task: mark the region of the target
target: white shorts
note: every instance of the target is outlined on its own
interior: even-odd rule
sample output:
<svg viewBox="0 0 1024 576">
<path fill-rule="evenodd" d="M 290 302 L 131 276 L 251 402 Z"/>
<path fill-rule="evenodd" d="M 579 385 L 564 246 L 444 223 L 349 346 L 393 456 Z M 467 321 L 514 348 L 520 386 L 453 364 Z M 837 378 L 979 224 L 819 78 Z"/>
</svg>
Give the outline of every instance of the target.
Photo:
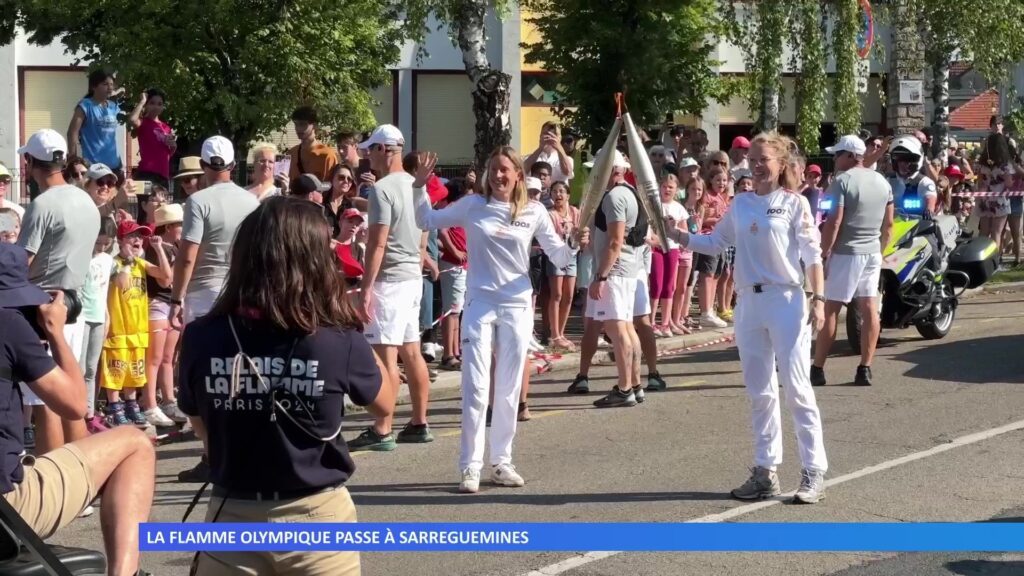
<svg viewBox="0 0 1024 576">
<path fill-rule="evenodd" d="M 204 288 L 189 291 L 185 296 L 183 302 L 183 322 L 187 324 L 209 313 L 220 293 L 219 289 Z"/>
<path fill-rule="evenodd" d="M 828 258 L 825 269 L 826 280 L 824 297 L 829 301 L 848 303 L 855 298 L 877 297 L 879 293 L 879 285 L 882 257 L 880 253 L 851 255 L 834 253 Z"/>
<path fill-rule="evenodd" d="M 408 343 L 418 342 L 420 338 L 419 322 L 420 316 L 420 307 L 423 289 L 423 282 L 421 277 L 397 282 L 378 281 L 373 284 L 373 306 L 370 322 L 365 326 L 364 335 L 370 344 L 397 346 Z"/>
<path fill-rule="evenodd" d="M 647 277 L 636 279 L 636 285 L 633 309 L 633 317 L 636 318 L 652 314 L 651 304 Z"/>
<path fill-rule="evenodd" d="M 84 320 L 79 319 L 75 324 L 66 324 L 63 331 L 65 341 L 71 349 L 80 368 L 82 368 L 83 360 L 82 355 L 86 324 Z M 20 383 L 20 387 L 23 395 L 23 405 L 30 406 L 41 406 L 45 403 L 24 383 Z M 52 357 L 52 351 L 47 347 L 48 351 Z"/>
<path fill-rule="evenodd" d="M 604 296 L 599 300 L 587 299 L 587 317 L 600 321 L 632 321 L 635 302 L 635 294 L 638 282 L 635 278 L 611 276 L 606 283 Z"/>
</svg>

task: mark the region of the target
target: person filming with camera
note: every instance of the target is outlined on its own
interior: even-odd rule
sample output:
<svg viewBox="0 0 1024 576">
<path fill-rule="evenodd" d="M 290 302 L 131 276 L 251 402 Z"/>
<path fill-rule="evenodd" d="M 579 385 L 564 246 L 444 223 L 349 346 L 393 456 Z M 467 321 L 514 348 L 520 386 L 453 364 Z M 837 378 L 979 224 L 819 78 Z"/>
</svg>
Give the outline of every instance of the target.
<svg viewBox="0 0 1024 576">
<path fill-rule="evenodd" d="M 100 508 L 101 526 L 109 575 L 147 575 L 138 568 L 139 558 L 138 525 L 148 519 L 154 491 L 155 453 L 151 443 L 142 431 L 127 427 L 96 434 L 55 448 L 36 457 L 23 456 L 21 394 L 16 382 L 23 381 L 57 417 L 70 421 L 83 421 L 86 409 L 85 385 L 81 370 L 64 336 L 68 312 L 62 291 L 45 292 L 28 281 L 29 260 L 24 248 L 0 243 L 0 399 L 0 455 L 3 469 L 0 475 L 0 493 L 38 535 L 44 540 L 72 522 L 100 493 L 104 494 Z"/>
</svg>

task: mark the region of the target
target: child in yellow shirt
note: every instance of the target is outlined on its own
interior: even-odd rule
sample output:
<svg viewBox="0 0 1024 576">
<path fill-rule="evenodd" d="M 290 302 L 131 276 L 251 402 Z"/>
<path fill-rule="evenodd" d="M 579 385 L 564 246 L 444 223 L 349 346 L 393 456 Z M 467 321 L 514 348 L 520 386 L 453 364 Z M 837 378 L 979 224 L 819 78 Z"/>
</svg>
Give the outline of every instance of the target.
<svg viewBox="0 0 1024 576">
<path fill-rule="evenodd" d="M 146 282 L 147 275 L 161 283 L 169 284 L 172 277 L 172 270 L 161 247 L 162 239 L 158 236 L 152 236 L 152 230 L 127 219 L 118 225 L 117 233 L 119 252 L 115 258 L 108 295 L 107 309 L 109 318 L 107 338 L 104 342 L 101 363 L 102 386 L 107 395 L 106 418 L 109 426 L 133 424 L 144 427 L 147 421 L 137 401 L 137 393 L 146 383 L 145 358 L 149 337 L 149 305 Z M 158 264 L 154 265 L 144 260 L 144 242 L 147 237 L 158 255 Z"/>
</svg>

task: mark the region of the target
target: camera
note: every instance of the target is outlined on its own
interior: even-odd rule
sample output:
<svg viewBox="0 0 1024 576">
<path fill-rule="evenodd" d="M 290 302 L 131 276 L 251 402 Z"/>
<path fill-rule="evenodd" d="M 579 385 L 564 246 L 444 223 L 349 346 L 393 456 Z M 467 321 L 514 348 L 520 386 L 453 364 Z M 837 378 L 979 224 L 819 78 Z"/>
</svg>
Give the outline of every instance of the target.
<svg viewBox="0 0 1024 576">
<path fill-rule="evenodd" d="M 76 323 L 82 310 L 82 304 L 76 290 L 63 290 L 64 298 L 64 302 L 67 309 L 67 316 L 65 320 L 65 324 L 72 324 Z M 46 334 L 39 322 L 38 311 L 39 306 L 29 306 L 25 307 L 16 308 L 28 322 L 42 341 L 48 340 Z"/>
</svg>

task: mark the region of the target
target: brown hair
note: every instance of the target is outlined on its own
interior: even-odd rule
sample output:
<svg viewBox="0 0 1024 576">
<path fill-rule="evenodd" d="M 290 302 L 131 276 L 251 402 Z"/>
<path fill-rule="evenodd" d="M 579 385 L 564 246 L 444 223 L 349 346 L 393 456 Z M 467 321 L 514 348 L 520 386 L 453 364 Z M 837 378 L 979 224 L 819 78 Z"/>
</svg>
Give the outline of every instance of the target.
<svg viewBox="0 0 1024 576">
<path fill-rule="evenodd" d="M 525 187 L 525 177 L 522 162 L 516 150 L 509 146 L 501 146 L 494 150 L 488 159 L 482 186 L 482 193 L 487 201 L 491 201 L 492 193 L 489 182 L 489 175 L 491 162 L 500 156 L 505 156 L 513 164 L 518 176 L 518 181 L 510 199 L 511 207 L 511 221 L 515 221 L 530 200 Z"/>
<path fill-rule="evenodd" d="M 775 151 L 780 168 L 778 184 L 788 191 L 796 193 L 802 180 L 802 175 L 798 174 L 794 166 L 793 155 L 797 149 L 796 145 L 791 138 L 775 133 L 760 133 L 753 140 L 750 146 L 758 145 L 769 148 Z"/>
<path fill-rule="evenodd" d="M 283 330 L 311 335 L 320 327 L 334 326 L 356 328 L 362 324 L 345 296 L 343 280 L 338 270 L 337 256 L 330 247 L 331 231 L 320 206 L 305 200 L 289 197 L 272 197 L 265 201 L 241 223 L 235 237 L 230 256 L 230 267 L 225 285 L 210 314 L 225 316 L 252 309 L 264 320 Z"/>
</svg>

